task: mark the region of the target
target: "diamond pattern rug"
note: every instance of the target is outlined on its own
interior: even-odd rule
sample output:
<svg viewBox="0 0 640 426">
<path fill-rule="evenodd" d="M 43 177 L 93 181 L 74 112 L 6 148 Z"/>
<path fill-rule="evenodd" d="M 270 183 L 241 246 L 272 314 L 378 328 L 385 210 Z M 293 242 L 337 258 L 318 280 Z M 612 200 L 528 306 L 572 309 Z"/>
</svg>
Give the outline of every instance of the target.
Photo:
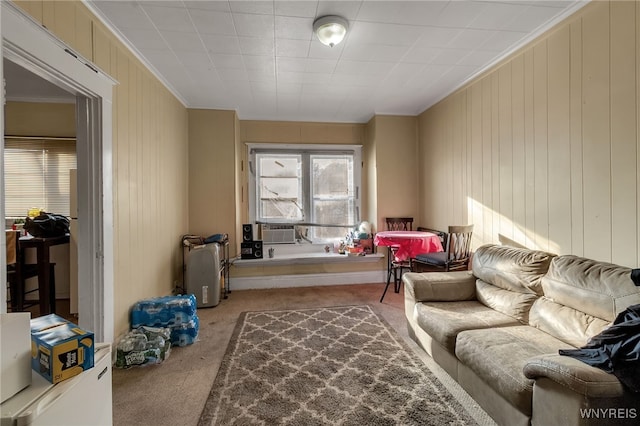
<svg viewBox="0 0 640 426">
<path fill-rule="evenodd" d="M 281 311 L 246 312 L 241 315 L 200 418 L 199 425 L 433 425 L 470 425 L 476 422 L 387 323 L 368 306 L 335 307 Z"/>
</svg>

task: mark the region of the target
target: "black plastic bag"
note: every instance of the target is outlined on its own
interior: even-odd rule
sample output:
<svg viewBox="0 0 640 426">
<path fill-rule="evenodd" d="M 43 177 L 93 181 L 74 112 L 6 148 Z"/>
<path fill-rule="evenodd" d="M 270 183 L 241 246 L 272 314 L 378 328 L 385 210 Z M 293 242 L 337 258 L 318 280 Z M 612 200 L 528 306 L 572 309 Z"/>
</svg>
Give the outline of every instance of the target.
<svg viewBox="0 0 640 426">
<path fill-rule="evenodd" d="M 34 237 L 43 238 L 63 236 L 69 232 L 70 221 L 67 217 L 62 215 L 42 212 L 40 215 L 32 219 L 28 217 L 25 220 L 24 229 Z"/>
</svg>

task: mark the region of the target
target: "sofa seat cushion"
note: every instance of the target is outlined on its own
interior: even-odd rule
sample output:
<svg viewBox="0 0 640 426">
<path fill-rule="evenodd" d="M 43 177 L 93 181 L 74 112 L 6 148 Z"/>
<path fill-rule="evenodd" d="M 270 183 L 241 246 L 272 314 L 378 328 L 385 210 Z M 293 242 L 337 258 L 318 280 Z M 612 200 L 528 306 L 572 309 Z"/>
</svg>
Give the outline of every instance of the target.
<svg viewBox="0 0 640 426">
<path fill-rule="evenodd" d="M 417 304 L 416 309 L 417 324 L 436 341 L 454 355 L 457 334 L 464 330 L 483 329 L 495 327 L 521 325 L 514 318 L 489 308 L 477 301 L 460 301 L 456 302 L 429 302 Z"/>
<path fill-rule="evenodd" d="M 558 349 L 569 348 L 567 344 L 550 335 L 530 326 L 519 325 L 520 326 L 487 329 L 469 330 L 460 332 L 457 339 L 455 353 L 457 358 L 477 375 L 489 386 L 524 414 L 531 415 L 532 411 L 532 397 L 534 380 L 526 378 L 523 372 L 523 368 L 531 357 L 552 353 L 558 353 Z"/>
</svg>

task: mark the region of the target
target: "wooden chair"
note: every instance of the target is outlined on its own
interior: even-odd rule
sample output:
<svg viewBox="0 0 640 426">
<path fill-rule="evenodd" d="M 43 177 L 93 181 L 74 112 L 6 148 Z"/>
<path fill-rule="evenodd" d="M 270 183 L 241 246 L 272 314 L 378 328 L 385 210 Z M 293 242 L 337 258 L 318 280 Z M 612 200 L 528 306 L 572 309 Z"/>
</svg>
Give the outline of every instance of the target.
<svg viewBox="0 0 640 426">
<path fill-rule="evenodd" d="M 471 254 L 470 245 L 474 225 L 467 225 L 465 226 L 449 226 L 446 241 L 443 252 L 433 253 L 427 253 L 418 255 L 413 259 L 411 259 L 411 270 L 415 272 L 442 271 L 467 270 Z"/>
<path fill-rule="evenodd" d="M 417 231 L 428 232 L 438 235 L 439 239 L 443 248 L 443 250 L 446 246 L 448 234 L 447 232 L 442 231 L 430 228 L 422 227 L 417 227 Z"/>
<path fill-rule="evenodd" d="M 409 217 L 401 218 L 395 218 L 389 217 L 385 219 L 386 223 L 387 231 L 412 231 L 413 218 Z"/>
<path fill-rule="evenodd" d="M 39 287 L 30 290 L 26 290 L 25 285 L 25 280 L 31 278 L 38 277 L 38 264 L 26 264 L 24 261 L 24 252 L 20 250 L 19 241 L 19 231 L 6 231 L 7 255 L 7 274 L 8 292 L 9 296 L 7 303 L 12 312 L 21 312 L 33 306 L 39 305 L 39 299 L 27 299 L 28 294 L 39 292 Z M 53 295 L 55 295 L 55 263 L 50 263 L 50 287 Z"/>
<path fill-rule="evenodd" d="M 410 259 L 405 261 L 396 261 L 395 257 L 398 247 L 390 246 L 388 251 L 387 268 L 387 279 L 385 288 L 380 300 L 382 302 L 390 284 L 392 274 L 394 278 L 394 291 L 398 294 L 402 280 L 402 274 L 405 270 L 409 271 L 411 267 L 411 263 Z M 387 231 L 411 231 L 413 224 L 413 218 L 409 217 L 401 218 L 388 217 L 385 219 L 386 223 Z"/>
</svg>

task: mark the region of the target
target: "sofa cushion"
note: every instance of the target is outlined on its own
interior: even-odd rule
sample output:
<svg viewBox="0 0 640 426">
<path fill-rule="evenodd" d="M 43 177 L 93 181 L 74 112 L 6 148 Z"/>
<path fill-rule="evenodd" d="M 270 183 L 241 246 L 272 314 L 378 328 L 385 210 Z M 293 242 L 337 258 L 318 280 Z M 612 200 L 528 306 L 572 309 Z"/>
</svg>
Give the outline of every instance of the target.
<svg viewBox="0 0 640 426">
<path fill-rule="evenodd" d="M 523 293 L 507 290 L 487 283 L 479 279 L 476 282 L 476 299 L 488 307 L 511 317 L 517 320 L 523 324 L 527 324 L 528 320 L 529 311 L 534 302 L 539 298 L 535 293 Z"/>
<path fill-rule="evenodd" d="M 573 308 L 585 313 L 612 323 L 616 316 L 630 306 L 640 303 L 640 287 L 635 286 L 631 278 L 631 269 L 625 267 L 570 255 L 556 257 L 552 262 L 547 275 L 543 276 L 542 283 L 545 296 L 559 304 Z"/>
<path fill-rule="evenodd" d="M 631 272 L 630 268 L 571 255 L 566 255 L 553 258 L 548 273 L 541 279 L 545 298 L 537 301 L 531 309 L 529 324 L 575 346 L 583 346 L 590 338 L 599 333 L 614 320 L 617 315 L 631 305 L 640 303 L 640 287 L 635 286 L 630 276 Z"/>
<path fill-rule="evenodd" d="M 539 296 L 543 294 L 540 282 L 542 276 L 547 272 L 551 260 L 555 255 L 546 252 L 498 245 L 485 245 L 478 248 L 473 256 L 472 269 L 475 276 L 487 283 L 506 290 L 522 293 L 533 293 Z"/>
<path fill-rule="evenodd" d="M 517 319 L 524 324 L 528 324 L 528 313 L 533 303 L 542 293 L 540 281 L 542 277 L 547 271 L 550 262 L 554 255 L 546 252 L 496 245 L 483 245 L 474 254 L 472 263 L 474 276 L 478 278 L 476 285 L 476 296 L 479 301 L 489 307 Z"/>
<path fill-rule="evenodd" d="M 419 326 L 448 351 L 453 354 L 455 351 L 456 337 L 463 330 L 482 329 L 494 327 L 519 325 L 519 323 L 511 317 L 496 311 L 476 301 L 459 301 L 457 302 L 431 302 L 421 303 L 416 306 L 417 322 Z"/>
<path fill-rule="evenodd" d="M 584 313 L 569 307 L 556 303 L 544 296 L 536 301 L 531 310 L 529 321 L 531 325 L 550 334 L 559 339 L 571 345 L 578 347 L 584 346 L 590 337 L 599 333 L 611 324 L 599 318 Z"/>
<path fill-rule="evenodd" d="M 567 344 L 541 331 L 529 326 L 520 325 L 512 327 L 493 328 L 484 330 L 469 330 L 460 332 L 457 339 L 455 353 L 457 358 L 470 369 L 488 385 L 523 413 L 531 416 L 532 408 L 532 396 L 534 380 L 526 378 L 522 370 L 531 357 L 550 353 L 557 353 L 560 348 L 568 348 Z"/>
</svg>

